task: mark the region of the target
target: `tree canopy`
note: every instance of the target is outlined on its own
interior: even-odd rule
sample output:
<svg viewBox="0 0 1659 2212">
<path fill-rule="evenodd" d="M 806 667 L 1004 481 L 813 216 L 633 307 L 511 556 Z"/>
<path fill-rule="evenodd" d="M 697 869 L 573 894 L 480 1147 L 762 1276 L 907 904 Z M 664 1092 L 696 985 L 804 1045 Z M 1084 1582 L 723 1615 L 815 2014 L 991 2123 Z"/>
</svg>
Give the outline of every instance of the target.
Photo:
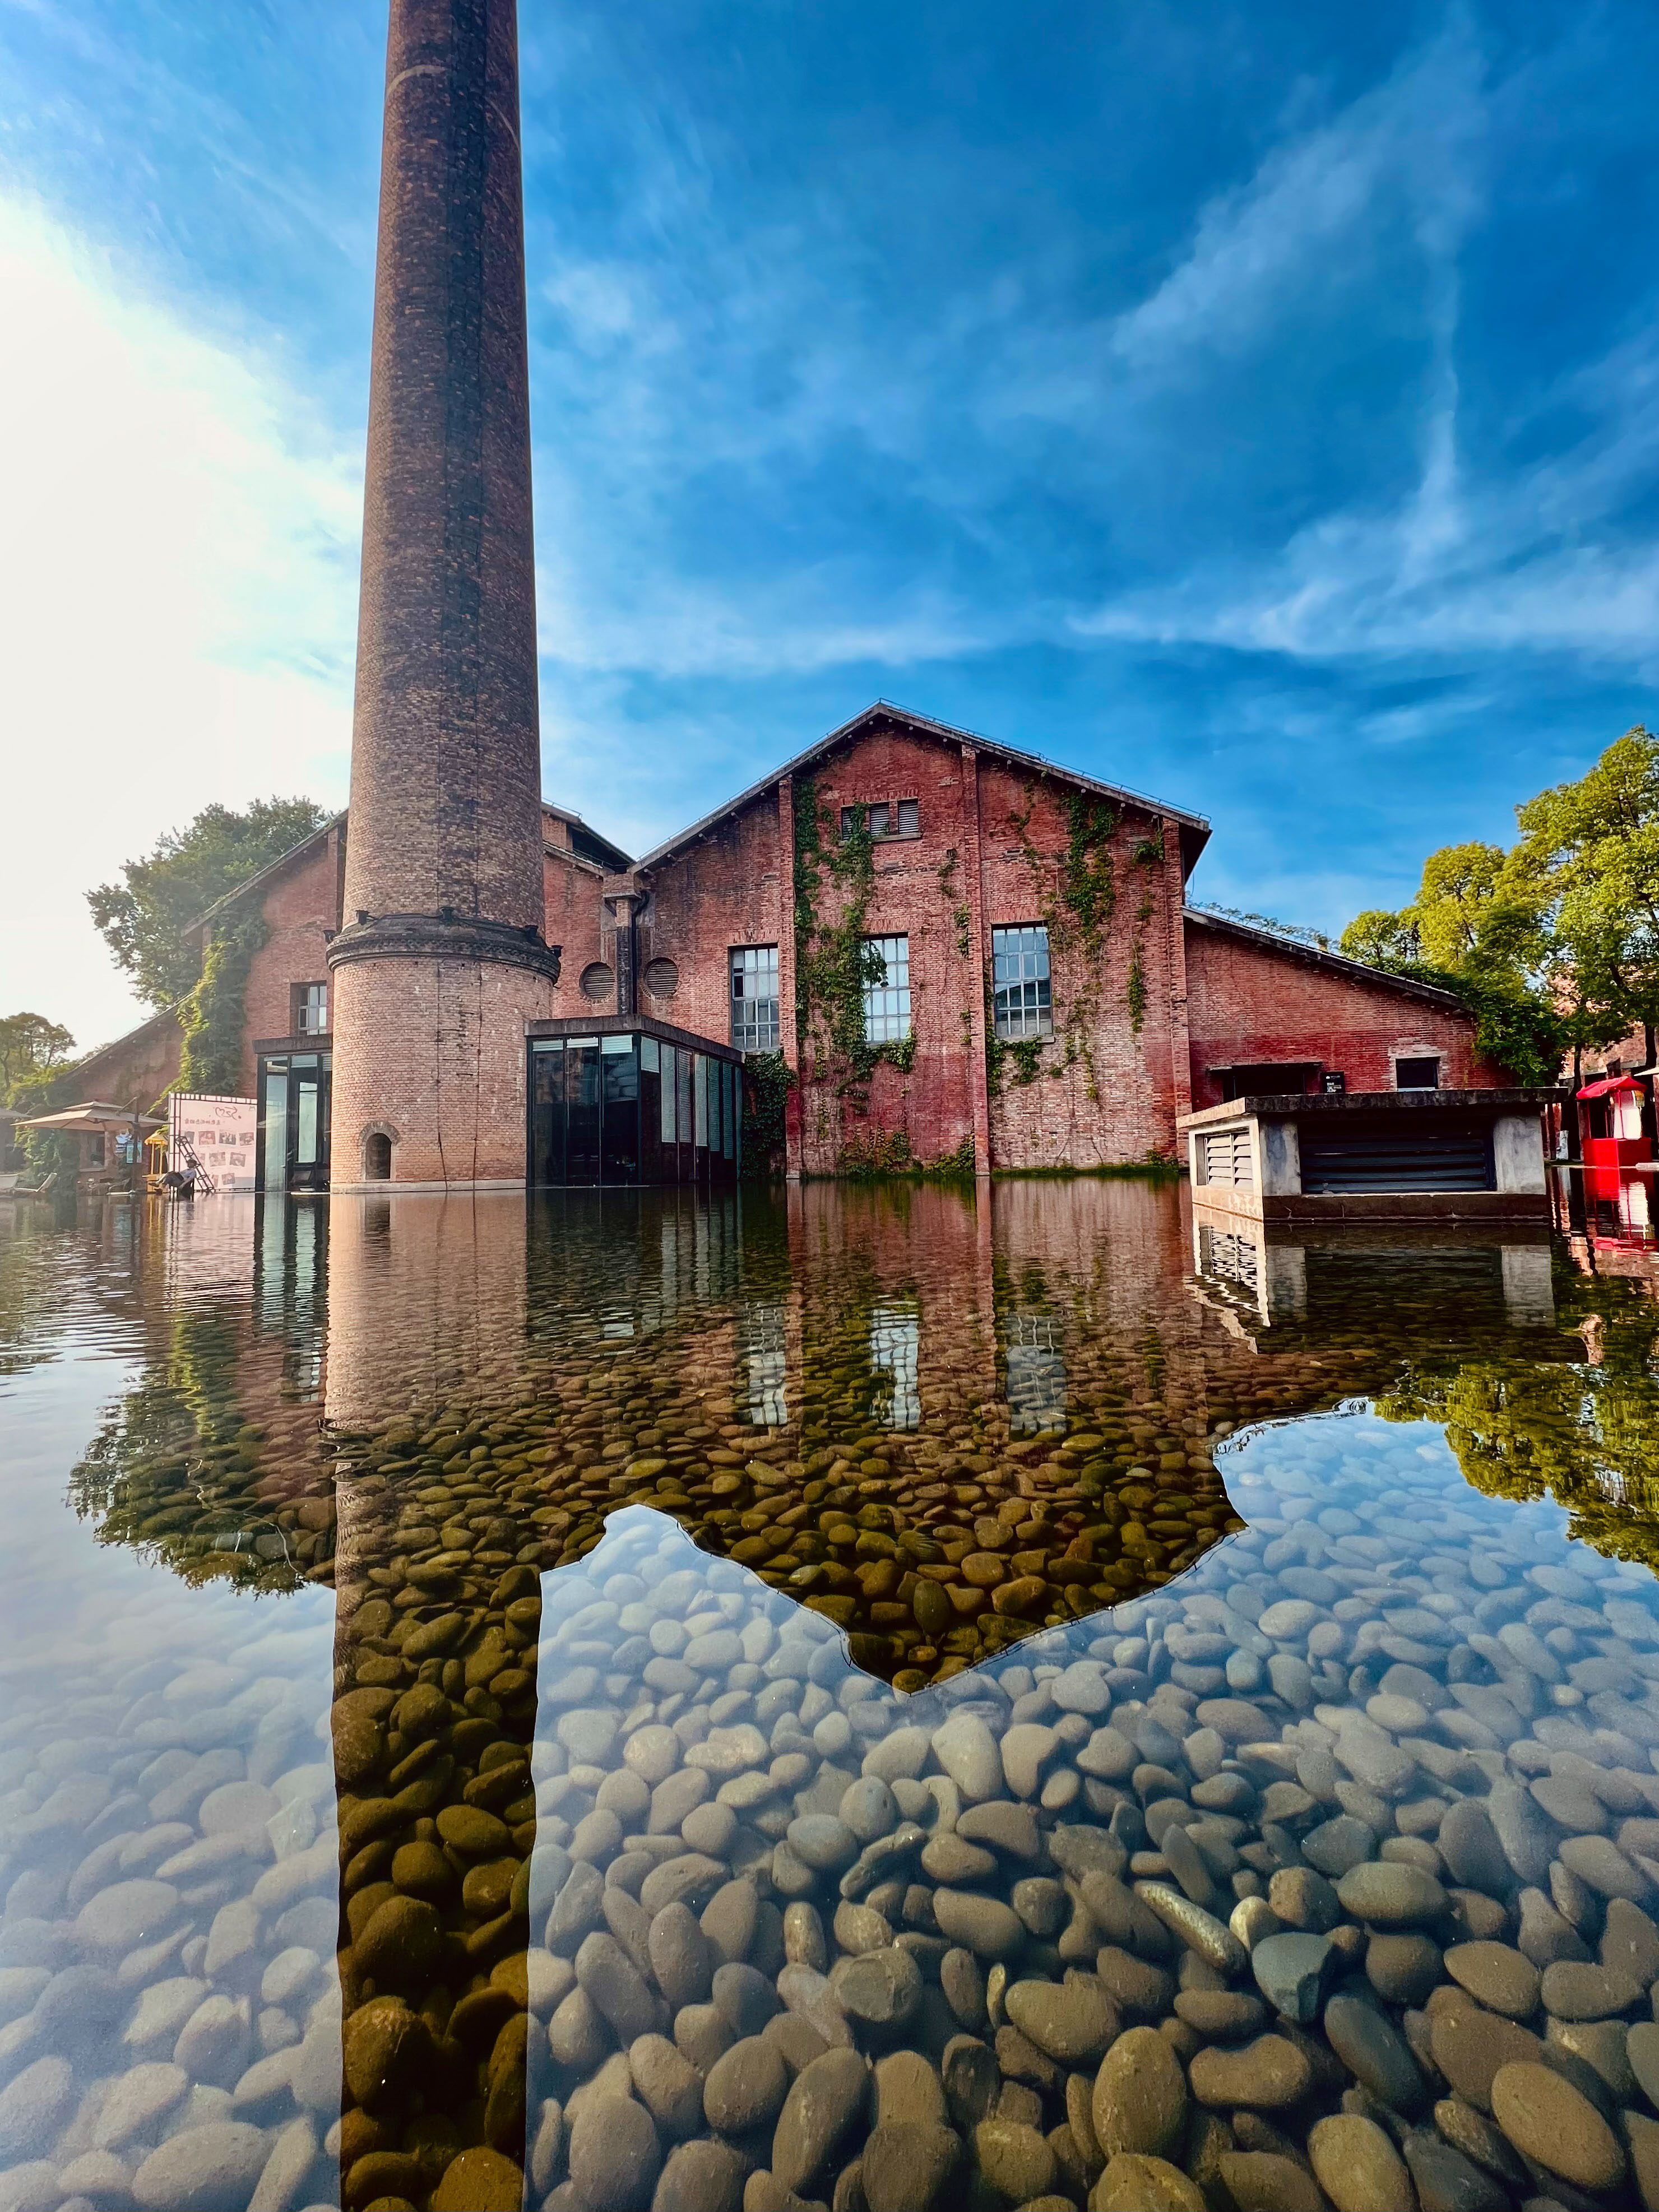
<svg viewBox="0 0 1659 2212">
<path fill-rule="evenodd" d="M 186 927 L 215 902 L 322 825 L 326 811 L 307 798 L 256 799 L 241 811 L 215 804 L 201 811 L 185 829 L 166 833 L 149 854 L 123 865 L 120 881 L 100 885 L 87 895 L 93 917 L 121 969 L 131 975 L 141 996 L 157 1007 L 173 1006 L 191 991 L 200 978 L 201 954 L 185 937 Z"/>
<path fill-rule="evenodd" d="M 1524 1080 L 1552 1080 L 1565 1051 L 1600 1048 L 1642 1026 L 1650 1062 L 1659 1018 L 1659 740 L 1638 726 L 1611 745 L 1588 773 L 1516 806 L 1519 836 L 1513 848 L 1474 842 L 1443 848 L 1427 856 L 1417 897 L 1399 912 L 1370 908 L 1354 917 L 1340 940 L 1343 953 L 1384 969 L 1442 985 L 1461 997 L 1476 1015 L 1479 1048 Z"/>
<path fill-rule="evenodd" d="M 55 1072 L 67 1065 L 76 1041 L 68 1029 L 36 1012 L 22 1012 L 0 1019 L 0 1103 L 11 1103 L 13 1090 L 30 1078 Z"/>
</svg>

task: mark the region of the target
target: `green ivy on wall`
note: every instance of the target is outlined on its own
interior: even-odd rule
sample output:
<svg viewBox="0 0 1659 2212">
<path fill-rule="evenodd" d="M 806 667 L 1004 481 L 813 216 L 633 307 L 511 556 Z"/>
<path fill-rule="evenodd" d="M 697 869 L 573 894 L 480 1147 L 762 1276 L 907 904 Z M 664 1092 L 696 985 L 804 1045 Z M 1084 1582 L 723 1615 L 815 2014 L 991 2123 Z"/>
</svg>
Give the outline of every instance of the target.
<svg viewBox="0 0 1659 2212">
<path fill-rule="evenodd" d="M 862 819 L 841 837 L 825 836 L 834 827 L 828 810 L 819 803 L 815 779 L 803 777 L 795 787 L 793 874 L 798 1039 L 805 1065 L 810 1042 L 817 1079 L 836 1078 L 839 1095 L 854 1097 L 883 1060 L 906 1073 L 915 1063 L 915 1036 L 872 1045 L 866 1035 L 865 992 L 884 980 L 883 958 L 868 941 L 868 914 L 874 890 L 873 839 Z M 827 882 L 842 895 L 838 915 L 829 921 L 822 911 Z"/>
<path fill-rule="evenodd" d="M 246 991 L 253 957 L 267 940 L 268 931 L 263 916 L 256 912 L 234 920 L 217 929 L 208 947 L 200 979 L 180 1006 L 179 1018 L 184 1037 L 177 1091 L 187 1094 L 234 1096 L 242 1077 Z"/>
<path fill-rule="evenodd" d="M 797 1079 L 781 1051 L 746 1054 L 744 1063 L 744 1107 L 742 1133 L 742 1151 L 745 1174 L 768 1173 L 785 1149 L 787 1097 Z"/>
</svg>

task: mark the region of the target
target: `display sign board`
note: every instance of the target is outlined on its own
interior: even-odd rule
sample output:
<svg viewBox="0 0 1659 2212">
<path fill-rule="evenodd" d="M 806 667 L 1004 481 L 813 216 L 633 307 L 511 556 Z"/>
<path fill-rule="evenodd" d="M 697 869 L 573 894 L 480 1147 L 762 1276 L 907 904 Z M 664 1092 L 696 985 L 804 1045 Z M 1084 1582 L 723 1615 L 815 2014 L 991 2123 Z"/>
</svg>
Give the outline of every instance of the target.
<svg viewBox="0 0 1659 2212">
<path fill-rule="evenodd" d="M 191 1162 L 179 1139 L 185 1139 L 219 1192 L 254 1191 L 258 1106 L 252 1097 L 173 1094 L 168 1099 L 169 1168 L 188 1173 Z"/>
</svg>

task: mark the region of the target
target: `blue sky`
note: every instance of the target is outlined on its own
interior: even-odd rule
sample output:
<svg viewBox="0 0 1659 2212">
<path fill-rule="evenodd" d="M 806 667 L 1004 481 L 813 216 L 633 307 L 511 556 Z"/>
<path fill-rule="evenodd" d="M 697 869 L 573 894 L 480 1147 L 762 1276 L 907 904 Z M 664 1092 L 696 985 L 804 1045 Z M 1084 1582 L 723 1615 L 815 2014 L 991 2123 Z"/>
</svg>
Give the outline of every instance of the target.
<svg viewBox="0 0 1659 2212">
<path fill-rule="evenodd" d="M 1659 658 L 1659 342 L 1654 326 L 1659 15 L 1632 4 L 1359 10 L 1334 4 L 1123 5 L 521 0 L 545 787 L 641 850 L 880 695 L 1207 812 L 1216 830 L 1194 895 L 1326 926 L 1407 896 L 1432 845 L 1509 832 L 1513 802 L 1582 767 L 1653 704 Z M 0 872 L 0 1006 L 38 1005 L 93 1042 L 130 1018 L 79 893 L 208 799 L 345 788 L 384 33 L 384 0 L 0 0 L 0 413 L 12 519 L 0 535 L 0 630 L 9 786 L 27 830 Z"/>
</svg>

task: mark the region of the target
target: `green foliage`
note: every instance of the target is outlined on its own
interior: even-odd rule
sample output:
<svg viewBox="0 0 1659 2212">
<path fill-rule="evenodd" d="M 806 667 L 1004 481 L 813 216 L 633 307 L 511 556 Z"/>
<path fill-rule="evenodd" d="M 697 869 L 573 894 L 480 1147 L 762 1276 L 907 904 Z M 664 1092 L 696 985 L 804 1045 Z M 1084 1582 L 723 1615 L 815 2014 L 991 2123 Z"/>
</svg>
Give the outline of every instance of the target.
<svg viewBox="0 0 1659 2212">
<path fill-rule="evenodd" d="M 1510 857 L 1509 872 L 1547 916 L 1558 975 L 1571 978 L 1571 989 L 1560 993 L 1583 1043 L 1607 1043 L 1635 1025 L 1644 1029 L 1650 1059 L 1659 1024 L 1659 739 L 1638 725 L 1610 745 L 1584 777 L 1545 792 L 1516 810 L 1522 840 Z"/>
<path fill-rule="evenodd" d="M 1349 957 L 1453 990 L 1477 1015 L 1480 1048 L 1526 1081 L 1552 1080 L 1565 1051 L 1601 1047 L 1640 1026 L 1651 1059 L 1659 1018 L 1659 740 L 1638 725 L 1609 747 L 1583 778 L 1555 787 L 1516 807 L 1520 839 L 1511 849 L 1477 842 L 1443 848 L 1427 856 L 1417 898 L 1397 914 L 1374 908 L 1357 916 L 1342 935 L 1341 949 Z"/>
<path fill-rule="evenodd" d="M 1067 842 L 1061 865 L 1059 890 L 1060 905 L 1072 921 L 1085 958 L 1092 967 L 1101 957 L 1105 931 L 1112 918 L 1116 894 L 1110 843 L 1121 821 L 1116 808 L 1097 794 L 1075 791 L 1067 793 L 1063 803 L 1067 828 Z"/>
<path fill-rule="evenodd" d="M 917 1169 L 908 1131 L 902 1129 L 885 1132 L 854 1129 L 844 1140 L 837 1158 L 837 1173 L 854 1180 L 869 1180 L 912 1172 Z"/>
<path fill-rule="evenodd" d="M 37 1013 L 24 1012 L 0 1019 L 0 1103 L 14 1104 L 13 1087 L 21 1081 L 65 1068 L 76 1042 L 70 1030 Z"/>
<path fill-rule="evenodd" d="M 1147 996 L 1141 946 L 1138 939 L 1133 951 L 1126 989 L 1126 999 L 1129 1012 L 1132 1031 L 1138 1036 L 1143 1025 L 1147 1001 Z"/>
<path fill-rule="evenodd" d="M 123 865 L 120 882 L 100 885 L 87 895 L 93 917 L 121 969 L 131 975 L 142 997 L 157 1008 L 173 1005 L 190 993 L 199 978 L 198 955 L 185 934 L 189 926 L 216 902 L 320 827 L 328 817 L 310 799 L 272 798 L 239 811 L 216 804 L 203 810 L 184 830 L 166 833 L 148 854 Z"/>
<path fill-rule="evenodd" d="M 198 980 L 179 1009 L 179 1024 L 185 1036 L 177 1088 L 185 1094 L 234 1095 L 241 1080 L 246 988 L 253 957 L 269 935 L 262 915 L 252 914 L 230 918 L 215 929 Z"/>
<path fill-rule="evenodd" d="M 21 1115 L 38 1117 L 75 1103 L 75 1063 L 61 1061 L 16 1075 L 8 1087 L 5 1103 Z M 71 1176 L 78 1171 L 81 1140 L 75 1133 L 28 1130 L 22 1132 L 23 1146 L 31 1170 L 39 1176 L 57 1170 Z"/>
<path fill-rule="evenodd" d="M 784 1150 L 786 1133 L 786 1101 L 796 1078 L 781 1051 L 747 1054 L 744 1065 L 744 1101 L 742 1147 L 744 1172 L 751 1174 L 771 1171 Z"/>
</svg>

